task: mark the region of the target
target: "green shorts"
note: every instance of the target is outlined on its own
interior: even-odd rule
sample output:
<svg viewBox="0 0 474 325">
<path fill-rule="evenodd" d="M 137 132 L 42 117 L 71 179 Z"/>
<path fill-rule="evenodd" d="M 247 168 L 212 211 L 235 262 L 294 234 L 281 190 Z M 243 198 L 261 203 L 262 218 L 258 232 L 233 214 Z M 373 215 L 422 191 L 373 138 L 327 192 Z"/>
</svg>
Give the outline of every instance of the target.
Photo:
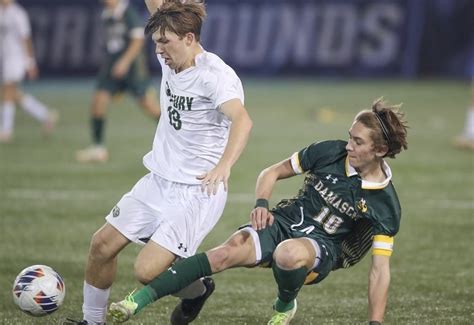
<svg viewBox="0 0 474 325">
<path fill-rule="evenodd" d="M 108 92 L 112 95 L 116 95 L 120 93 L 127 92 L 131 93 L 135 98 L 144 98 L 151 85 L 151 80 L 145 63 L 144 58 L 140 57 L 133 62 L 126 76 L 122 79 L 116 79 L 112 77 L 111 72 L 116 60 L 110 57 L 107 62 L 103 65 L 98 75 L 96 89 L 100 90 L 104 90 Z"/>
<path fill-rule="evenodd" d="M 316 267 L 309 272 L 305 284 L 314 284 L 319 282 L 326 278 L 335 265 L 335 259 L 332 252 L 336 249 L 333 244 L 328 239 L 322 238 L 318 233 L 304 233 L 300 231 L 295 231 L 290 228 L 296 221 L 279 215 L 272 211 L 274 218 L 274 223 L 270 226 L 262 230 L 256 231 L 248 224 L 238 228 L 251 233 L 257 234 L 260 245 L 261 257 L 257 264 L 262 267 L 271 267 L 273 260 L 273 254 L 278 244 L 288 239 L 301 238 L 307 238 L 313 240 L 319 248 L 319 262 Z M 300 228 L 304 228 L 304 223 Z"/>
</svg>

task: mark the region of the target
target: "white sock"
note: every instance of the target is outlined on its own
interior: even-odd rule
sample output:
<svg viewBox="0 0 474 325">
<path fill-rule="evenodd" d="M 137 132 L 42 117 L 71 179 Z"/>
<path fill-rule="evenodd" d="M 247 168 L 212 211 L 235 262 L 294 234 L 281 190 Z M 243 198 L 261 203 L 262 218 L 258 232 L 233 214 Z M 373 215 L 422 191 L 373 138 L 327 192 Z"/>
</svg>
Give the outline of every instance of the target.
<svg viewBox="0 0 474 325">
<path fill-rule="evenodd" d="M 182 299 L 193 299 L 202 295 L 206 292 L 206 288 L 200 278 L 189 285 L 173 295 Z"/>
<path fill-rule="evenodd" d="M 106 322 L 107 306 L 110 293 L 110 288 L 106 289 L 100 289 L 93 286 L 84 281 L 83 293 L 84 299 L 83 308 L 83 319 L 89 322 L 89 324 L 102 324 Z"/>
<path fill-rule="evenodd" d="M 464 133 L 466 137 L 471 138 L 469 139 L 474 139 L 474 106 L 468 110 L 466 118 L 465 131 Z"/>
<path fill-rule="evenodd" d="M 49 112 L 47 107 L 42 103 L 29 94 L 25 94 L 22 98 L 21 100 L 21 104 L 24 110 L 30 114 L 32 116 L 39 121 L 43 122 L 47 120 Z"/>
<path fill-rule="evenodd" d="M 14 123 L 15 111 L 15 107 L 14 103 L 10 101 L 5 101 L 7 102 L 3 102 L 0 119 L 0 131 L 1 133 L 10 134 L 13 132 Z"/>
</svg>

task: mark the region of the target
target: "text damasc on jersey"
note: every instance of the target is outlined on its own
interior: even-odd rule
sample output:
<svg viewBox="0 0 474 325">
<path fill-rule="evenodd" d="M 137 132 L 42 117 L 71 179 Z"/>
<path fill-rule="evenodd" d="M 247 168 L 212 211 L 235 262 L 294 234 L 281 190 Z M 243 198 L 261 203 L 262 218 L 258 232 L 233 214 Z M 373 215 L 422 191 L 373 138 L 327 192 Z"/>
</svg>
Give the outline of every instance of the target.
<svg viewBox="0 0 474 325">
<path fill-rule="evenodd" d="M 343 202 L 341 198 L 334 192 L 329 190 L 320 179 L 313 187 L 319 192 L 321 196 L 327 203 L 331 205 L 341 213 L 343 213 L 355 220 L 360 218 L 355 208 L 347 202 Z"/>
</svg>

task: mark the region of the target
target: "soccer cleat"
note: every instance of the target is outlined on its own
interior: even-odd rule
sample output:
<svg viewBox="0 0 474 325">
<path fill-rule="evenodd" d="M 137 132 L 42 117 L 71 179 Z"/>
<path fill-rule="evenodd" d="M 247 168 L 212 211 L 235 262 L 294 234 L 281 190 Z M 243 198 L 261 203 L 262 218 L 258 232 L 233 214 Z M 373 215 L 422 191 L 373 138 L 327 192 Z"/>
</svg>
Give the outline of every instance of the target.
<svg viewBox="0 0 474 325">
<path fill-rule="evenodd" d="M 0 143 L 10 143 L 12 139 L 12 134 L 8 132 L 0 132 Z"/>
<path fill-rule="evenodd" d="M 182 299 L 178 305 L 176 306 L 171 315 L 170 321 L 172 325 L 186 325 L 190 323 L 196 319 L 203 307 L 205 302 L 214 291 L 215 289 L 215 285 L 214 280 L 210 277 L 205 277 L 202 281 L 206 288 L 206 290 L 204 294 L 198 297 L 191 299 Z"/>
<path fill-rule="evenodd" d="M 130 294 L 123 300 L 119 302 L 115 303 L 111 303 L 109 310 L 109 314 L 112 318 L 115 323 L 123 323 L 129 320 L 134 314 L 138 306 L 134 301 L 132 294 Z"/>
<path fill-rule="evenodd" d="M 453 144 L 456 148 L 461 149 L 470 150 L 474 150 L 474 138 L 462 135 L 463 136 L 458 136 L 458 137 L 454 139 Z"/>
<path fill-rule="evenodd" d="M 269 325 L 285 325 L 290 324 L 290 322 L 293 318 L 294 317 L 297 310 L 297 303 L 295 299 L 294 303 L 294 307 L 290 310 L 286 312 L 277 312 L 276 310 L 270 321 L 266 324 Z"/>
<path fill-rule="evenodd" d="M 108 158 L 108 152 L 106 148 L 102 146 L 96 145 L 97 146 L 92 146 L 76 152 L 76 160 L 81 163 L 103 163 L 107 162 Z"/>
</svg>

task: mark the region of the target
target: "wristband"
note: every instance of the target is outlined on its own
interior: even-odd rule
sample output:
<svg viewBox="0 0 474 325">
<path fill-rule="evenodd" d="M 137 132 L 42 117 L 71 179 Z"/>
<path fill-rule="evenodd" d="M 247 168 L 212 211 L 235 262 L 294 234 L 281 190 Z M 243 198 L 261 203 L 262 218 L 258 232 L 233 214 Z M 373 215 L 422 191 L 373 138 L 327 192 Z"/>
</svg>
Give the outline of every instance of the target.
<svg viewBox="0 0 474 325">
<path fill-rule="evenodd" d="M 377 321 L 369 321 L 369 325 L 381 325 L 381 322 Z"/>
<path fill-rule="evenodd" d="M 267 208 L 265 209 L 269 210 L 269 203 L 267 199 L 260 198 L 256 200 L 255 208 L 261 207 L 263 208 Z"/>
</svg>

